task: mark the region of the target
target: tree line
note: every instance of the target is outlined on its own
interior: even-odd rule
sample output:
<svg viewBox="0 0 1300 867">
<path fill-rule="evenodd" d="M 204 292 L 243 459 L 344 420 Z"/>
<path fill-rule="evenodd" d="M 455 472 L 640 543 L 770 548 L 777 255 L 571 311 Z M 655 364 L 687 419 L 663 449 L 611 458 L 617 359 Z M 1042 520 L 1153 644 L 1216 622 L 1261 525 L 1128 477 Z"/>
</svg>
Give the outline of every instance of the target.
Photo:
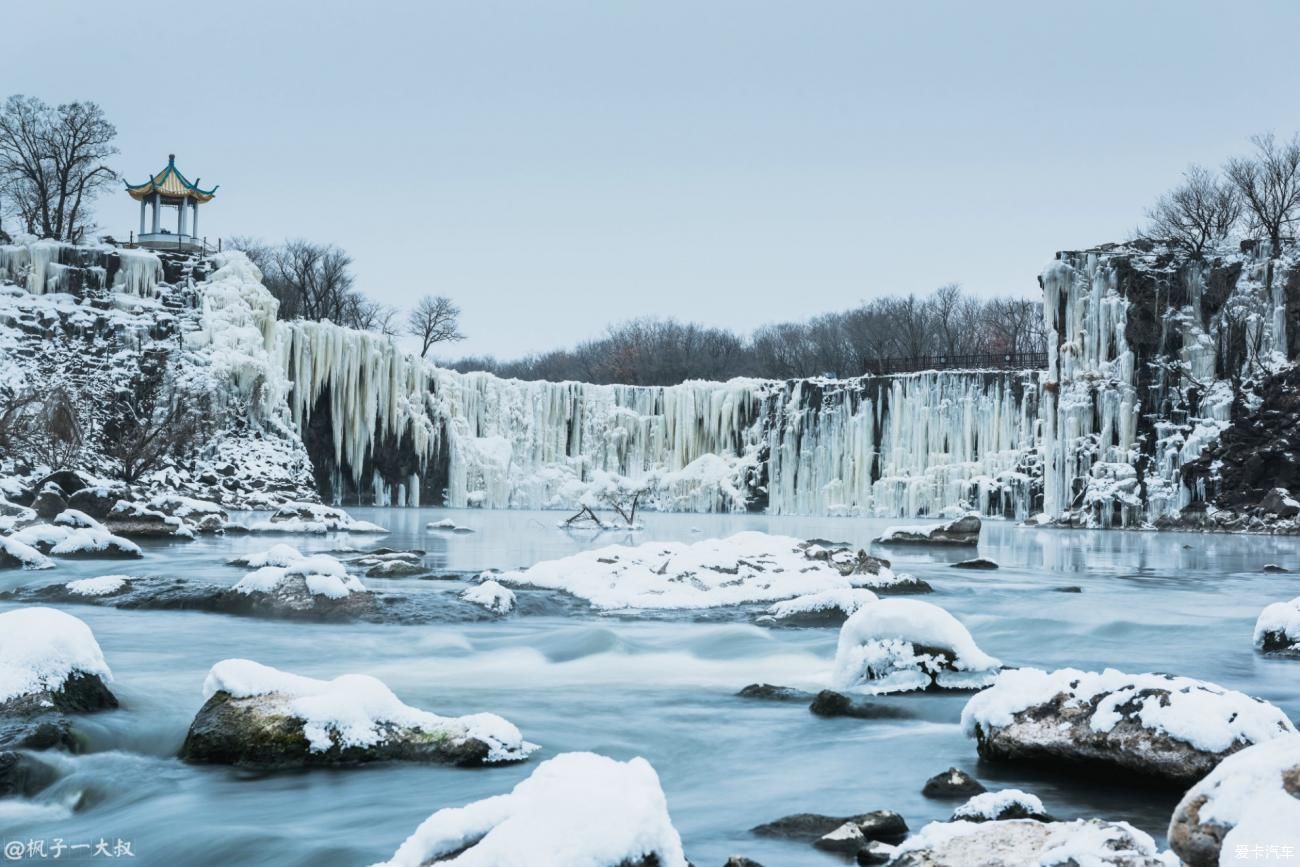
<svg viewBox="0 0 1300 867">
<path fill-rule="evenodd" d="M 485 370 L 504 377 L 531 380 L 577 380 L 602 384 L 673 385 L 689 379 L 723 380 L 738 376 L 786 379 L 832 374 L 845 378 L 870 372 L 892 359 L 934 356 L 1044 352 L 1046 343 L 1040 301 L 1016 298 L 981 299 L 965 293 L 952 283 L 925 297 L 914 295 L 878 298 L 846 311 L 823 314 L 807 320 L 767 324 L 748 334 L 666 318 L 639 318 L 610 327 L 603 336 L 566 348 L 504 361 L 482 356 L 439 362 L 459 371 Z"/>
</svg>

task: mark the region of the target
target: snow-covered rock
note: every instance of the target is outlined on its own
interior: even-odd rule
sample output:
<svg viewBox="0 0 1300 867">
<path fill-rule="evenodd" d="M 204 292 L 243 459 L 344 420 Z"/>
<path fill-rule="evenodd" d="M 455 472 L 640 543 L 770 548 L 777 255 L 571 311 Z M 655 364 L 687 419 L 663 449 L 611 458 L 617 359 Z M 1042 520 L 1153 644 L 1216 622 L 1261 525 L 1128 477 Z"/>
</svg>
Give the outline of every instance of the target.
<svg viewBox="0 0 1300 867">
<path fill-rule="evenodd" d="M 194 538 L 194 528 L 180 516 L 169 515 L 164 512 L 133 501 L 118 500 L 109 511 L 103 522 L 106 529 L 122 536 L 142 538 Z"/>
<path fill-rule="evenodd" d="M 914 525 L 888 527 L 876 541 L 886 545 L 917 544 L 970 546 L 978 544 L 981 527 L 980 517 L 973 515 L 968 515 L 951 521 L 935 525 Z"/>
<path fill-rule="evenodd" d="M 929 798 L 966 798 L 983 793 L 987 790 L 979 781 L 969 774 L 955 767 L 951 767 L 946 771 L 936 775 L 927 780 L 922 789 L 922 796 Z"/>
<path fill-rule="evenodd" d="M 1272 603 L 1264 609 L 1257 619 L 1254 629 L 1254 645 L 1259 652 L 1272 655 L 1294 657 L 1300 657 L 1300 596 L 1287 602 Z"/>
<path fill-rule="evenodd" d="M 889 867 L 989 867 L 993 865 L 1078 865 L 1082 867 L 1177 867 L 1176 860 L 1159 850 L 1151 836 L 1124 822 L 1109 822 L 1097 819 L 1045 823 L 1023 819 L 979 823 L 963 821 L 931 823 L 899 846 Z"/>
<path fill-rule="evenodd" d="M 896 843 L 902 840 L 907 833 L 907 826 L 901 815 L 893 811 L 884 810 L 871 813 L 847 821 L 815 840 L 813 844 L 816 848 L 852 856 L 873 842 L 889 842 Z"/>
<path fill-rule="evenodd" d="M 98 597 L 114 595 L 129 589 L 131 580 L 129 576 L 115 575 L 97 577 L 75 580 L 64 584 L 65 589 L 74 596 L 87 597 Z"/>
<path fill-rule="evenodd" d="M 680 837 L 672 824 L 664 794 L 654 769 L 641 757 L 622 762 L 590 753 L 563 753 L 541 764 L 509 793 L 458 807 L 441 809 L 425 820 L 385 863 L 385 867 L 414 867 L 447 861 L 461 867 L 687 867 Z"/>
<path fill-rule="evenodd" d="M 809 555 L 810 547 L 794 538 L 755 532 L 743 532 L 724 539 L 710 539 L 693 543 L 653 542 L 635 546 L 613 545 L 538 564 L 527 569 L 502 573 L 497 580 L 507 584 L 561 590 L 580 597 L 599 609 L 692 609 L 775 601 L 831 590 L 867 587 L 879 593 L 916 586 L 912 578 L 897 575 L 877 561 L 860 568 Z"/>
<path fill-rule="evenodd" d="M 1257 846 L 1264 846 L 1262 858 L 1274 853 L 1300 854 L 1300 735 L 1290 735 L 1251 746 L 1226 758 L 1207 776 L 1186 793 L 1175 810 L 1168 832 L 1169 845 L 1188 867 L 1216 867 L 1255 856 Z"/>
<path fill-rule="evenodd" d="M 1020 760 L 1086 768 L 1090 772 L 1105 768 L 1185 786 L 1203 777 L 1225 757 L 1248 746 L 1295 733 L 1295 728 L 1278 707 L 1208 682 L 1161 674 L 1127 674 L 1110 668 L 1100 673 L 1066 669 L 1050 672 L 1029 668 L 1002 672 L 993 686 L 972 697 L 962 712 L 962 725 L 968 736 L 975 737 L 981 757 L 990 760 Z"/>
<path fill-rule="evenodd" d="M 267 566 L 287 567 L 292 563 L 302 560 L 304 556 L 300 550 L 293 546 L 283 543 L 277 543 L 266 550 L 255 552 L 232 559 L 231 564 L 257 569 Z"/>
<path fill-rule="evenodd" d="M 450 519 L 442 519 L 435 522 L 430 522 L 426 525 L 427 529 L 458 534 L 468 534 L 476 532 L 472 528 L 465 526 L 459 525 Z"/>
<path fill-rule="evenodd" d="M 879 597 L 871 591 L 864 588 L 840 588 L 802 596 L 776 603 L 769 608 L 767 619 L 782 625 L 838 625 L 865 605 L 877 601 Z"/>
<path fill-rule="evenodd" d="M 343 532 L 371 534 L 385 534 L 388 530 L 373 523 L 354 519 L 341 509 L 315 503 L 299 502 L 288 502 L 277 509 L 270 519 L 251 523 L 247 529 L 254 533 L 322 534 L 332 532 Z"/>
<path fill-rule="evenodd" d="M 908 826 L 900 814 L 891 810 L 876 810 L 856 816 L 837 817 L 813 813 L 792 814 L 751 828 L 751 833 L 758 836 L 810 841 L 817 841 L 833 835 L 833 840 L 841 842 L 852 839 L 859 843 L 868 840 L 879 840 L 896 843 L 908 834 Z M 844 851 L 847 846 L 832 842 L 827 848 Z"/>
<path fill-rule="evenodd" d="M 116 706 L 117 702 L 105 684 L 112 680 L 111 672 L 90 628 L 80 619 L 56 609 L 44 607 L 24 607 L 0 613 L 0 715 L 29 715 L 51 711 L 87 711 Z"/>
<path fill-rule="evenodd" d="M 69 508 L 55 516 L 52 523 L 56 525 L 78 528 L 103 529 L 103 525 L 97 520 L 84 512 L 77 509 Z"/>
<path fill-rule="evenodd" d="M 954 811 L 952 821 L 982 822 L 1015 819 L 1030 819 L 1042 822 L 1052 821 L 1038 797 L 1018 789 L 1006 789 L 981 793 L 972 797 Z"/>
<path fill-rule="evenodd" d="M 906 599 L 887 599 L 866 605 L 846 621 L 840 632 L 832 680 L 837 687 L 875 693 L 937 688 L 970 689 L 993 683 L 1002 662 L 980 650 L 965 627 L 947 611 L 931 603 Z"/>
<path fill-rule="evenodd" d="M 489 579 L 467 589 L 460 594 L 461 598 L 465 600 L 481 606 L 494 613 L 504 615 L 513 610 L 516 604 L 516 597 L 513 591 L 494 580 Z"/>
<path fill-rule="evenodd" d="M 534 749 L 510 723 L 492 713 L 447 718 L 403 704 L 383 683 L 368 675 L 348 674 L 326 681 L 291 674 L 245 659 L 228 659 L 214 665 L 203 685 L 204 704 L 191 725 L 180 755 L 185 761 L 270 767 L 282 767 L 348 764 L 391 759 L 474 765 L 524 760 Z"/>
<path fill-rule="evenodd" d="M 0 569 L 9 568 L 20 568 L 32 570 L 38 570 L 54 568 L 54 562 L 35 548 L 12 537 L 0 537 Z"/>
<path fill-rule="evenodd" d="M 88 558 L 139 558 L 143 556 L 142 549 L 132 541 L 111 533 L 104 529 L 90 528 L 72 529 L 64 539 L 55 544 L 50 550 L 50 554 L 59 557 L 71 558 L 75 557 Z"/>
</svg>

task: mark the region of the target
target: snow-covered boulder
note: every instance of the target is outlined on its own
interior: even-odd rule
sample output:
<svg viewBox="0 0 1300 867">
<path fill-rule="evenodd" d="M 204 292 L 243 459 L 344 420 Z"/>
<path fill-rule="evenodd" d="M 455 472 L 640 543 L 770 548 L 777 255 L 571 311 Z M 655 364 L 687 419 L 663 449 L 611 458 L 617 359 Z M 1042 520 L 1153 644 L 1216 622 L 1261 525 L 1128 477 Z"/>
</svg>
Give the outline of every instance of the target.
<svg viewBox="0 0 1300 867">
<path fill-rule="evenodd" d="M 926 602 L 904 599 L 885 599 L 865 606 L 846 621 L 840 632 L 832 680 L 838 688 L 878 693 L 934 688 L 971 689 L 992 683 L 1001 667 L 1001 662 L 980 650 L 965 627 L 946 610 Z"/>
<path fill-rule="evenodd" d="M 64 589 L 73 596 L 84 597 L 99 597 L 110 596 L 125 592 L 130 589 L 130 576 L 114 575 L 97 577 L 75 580 L 65 584 Z"/>
<path fill-rule="evenodd" d="M 1270 604 L 1260 614 L 1254 627 L 1254 645 L 1259 652 L 1271 655 L 1300 658 L 1300 596 L 1289 601 Z"/>
<path fill-rule="evenodd" d="M 57 557 L 72 558 L 139 558 L 144 555 L 139 546 L 127 539 L 99 528 L 79 528 L 68 531 L 66 537 L 52 546 L 49 553 Z"/>
<path fill-rule="evenodd" d="M 1300 502 L 1295 499 L 1286 488 L 1274 487 L 1260 500 L 1259 507 L 1262 511 L 1276 515 L 1281 518 L 1290 518 L 1300 515 Z"/>
<path fill-rule="evenodd" d="M 1030 819 L 1042 822 L 1052 821 L 1052 817 L 1048 815 L 1040 799 L 1036 796 L 1018 789 L 1007 789 L 981 793 L 972 797 L 954 811 L 952 821 L 984 822 L 1017 819 Z"/>
<path fill-rule="evenodd" d="M 102 524 L 97 520 L 84 512 L 77 509 L 70 508 L 64 510 L 54 517 L 52 524 L 74 528 L 104 529 Z"/>
<path fill-rule="evenodd" d="M 121 536 L 140 538 L 194 538 L 194 528 L 184 519 L 149 507 L 143 504 L 126 500 L 118 500 L 102 520 L 106 529 Z"/>
<path fill-rule="evenodd" d="M 968 798 L 975 795 L 983 794 L 986 790 L 985 786 L 969 774 L 955 767 L 951 767 L 946 771 L 936 775 L 927 780 L 922 789 L 922 796 L 929 798 Z"/>
<path fill-rule="evenodd" d="M 31 716 L 53 711 L 84 712 L 116 707 L 118 702 L 105 684 L 113 677 L 90 628 L 78 618 L 49 607 L 24 607 L 0 613 L 0 716 Z"/>
<path fill-rule="evenodd" d="M 216 664 L 203 682 L 204 703 L 191 725 L 180 754 L 185 761 L 279 768 L 362 763 L 386 759 L 447 763 L 470 766 L 522 760 L 535 750 L 513 725 L 492 713 L 447 718 L 403 704 L 381 681 L 367 675 L 349 674 L 327 681 L 291 674 L 245 659 L 228 659 Z"/>
<path fill-rule="evenodd" d="M 38 570 L 54 568 L 54 562 L 35 548 L 12 537 L 0 537 L 0 569 L 19 568 L 34 570 Z"/>
<path fill-rule="evenodd" d="M 106 520 L 117 502 L 126 499 L 130 494 L 125 484 L 114 482 L 104 482 L 90 485 L 71 494 L 68 498 L 68 507 L 83 513 L 98 521 Z"/>
<path fill-rule="evenodd" d="M 1124 822 L 1111 822 L 1095 819 L 1047 823 L 1023 819 L 979 823 L 964 821 L 931 823 L 898 847 L 889 867 L 988 867 L 992 865 L 1086 865 L 1090 867 L 1177 867 L 1167 853 L 1161 853 L 1150 836 Z"/>
<path fill-rule="evenodd" d="M 429 530 L 458 534 L 470 534 L 476 531 L 469 527 L 459 525 L 449 519 L 443 519 L 435 522 L 430 522 L 426 525 Z"/>
<path fill-rule="evenodd" d="M 277 533 L 322 534 L 331 532 L 370 533 L 379 534 L 388 533 L 386 529 L 373 523 L 354 519 L 341 509 L 314 503 L 288 502 L 277 509 L 268 520 L 254 522 L 246 528 L 253 533 Z"/>
<path fill-rule="evenodd" d="M 414 867 L 447 861 L 461 867 L 687 867 L 680 837 L 672 824 L 658 776 L 642 757 L 623 762 L 590 753 L 563 753 L 543 763 L 509 793 L 435 812 L 401 845 L 384 867 Z"/>
<path fill-rule="evenodd" d="M 65 497 L 65 492 L 54 483 L 46 483 L 33 499 L 31 507 L 39 517 L 48 520 L 54 517 L 68 507 Z"/>
<path fill-rule="evenodd" d="M 304 558 L 302 552 L 295 547 L 284 543 L 276 543 L 266 550 L 250 553 L 228 561 L 233 565 L 245 566 L 253 569 L 257 569 L 267 566 L 285 567 Z"/>
<path fill-rule="evenodd" d="M 1300 854 L 1300 734 L 1275 739 L 1249 747 L 1225 759 L 1207 776 L 1186 793 L 1174 812 L 1168 832 L 1169 846 L 1188 867 L 1214 867 L 1244 859 L 1240 852 L 1244 846 L 1251 857 L 1262 844 L 1265 852 Z"/>
<path fill-rule="evenodd" d="M 479 605 L 496 614 L 506 615 L 516 607 L 516 597 L 513 591 L 494 580 L 490 579 L 467 589 L 460 594 L 461 598 L 469 602 Z"/>
<path fill-rule="evenodd" d="M 428 574 L 429 570 L 423 563 L 423 556 L 416 554 L 391 554 L 378 557 L 361 558 L 354 562 L 361 564 L 369 563 L 365 573 L 367 577 L 390 578 L 401 578 Z"/>
<path fill-rule="evenodd" d="M 1024 761 L 1080 767 L 1090 771 L 1109 769 L 1184 786 L 1199 780 L 1227 756 L 1250 745 L 1294 733 L 1296 728 L 1278 708 L 1264 701 L 1203 681 L 1163 674 L 1127 674 L 1110 668 L 1100 673 L 1066 669 L 1050 672 L 1029 668 L 1003 672 L 992 687 L 972 697 L 961 713 L 966 734 L 976 739 L 980 756 L 987 760 Z"/>
<path fill-rule="evenodd" d="M 981 521 L 979 516 L 969 515 L 949 522 L 933 525 L 913 525 L 888 527 L 876 542 L 887 545 L 918 544 L 968 546 L 978 544 L 981 527 Z"/>
<path fill-rule="evenodd" d="M 864 588 L 840 588 L 807 595 L 775 603 L 768 610 L 767 616 L 761 620 L 783 625 L 838 625 L 865 605 L 877 601 L 879 597 L 873 592 Z"/>
<path fill-rule="evenodd" d="M 232 587 L 228 595 L 236 607 L 251 609 L 246 613 L 264 613 L 276 616 L 300 616 L 338 618 L 360 617 L 374 608 L 373 596 L 356 576 L 349 575 L 344 565 L 331 555 L 315 554 L 288 561 L 284 566 L 266 565 L 248 573 Z"/>
<path fill-rule="evenodd" d="M 634 546 L 613 545 L 538 564 L 527 569 L 502 573 L 498 578 L 502 583 L 566 591 L 601 609 L 684 609 L 717 607 L 756 602 L 774 602 L 829 590 L 865 587 L 880 593 L 916 588 L 917 582 L 907 576 L 896 575 L 879 561 L 858 565 L 854 554 L 852 564 L 839 564 L 797 539 L 758 532 L 743 532 L 724 539 L 709 539 L 693 543 L 655 542 Z"/>
</svg>

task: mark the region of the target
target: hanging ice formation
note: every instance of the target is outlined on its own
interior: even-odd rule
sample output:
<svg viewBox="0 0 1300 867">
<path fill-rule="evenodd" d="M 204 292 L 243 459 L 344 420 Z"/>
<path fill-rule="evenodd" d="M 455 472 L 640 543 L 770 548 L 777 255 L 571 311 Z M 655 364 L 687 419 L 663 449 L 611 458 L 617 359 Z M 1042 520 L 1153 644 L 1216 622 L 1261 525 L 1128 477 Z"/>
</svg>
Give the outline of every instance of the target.
<svg viewBox="0 0 1300 867">
<path fill-rule="evenodd" d="M 109 288 L 108 279 L 112 273 L 111 291 L 147 297 L 156 297 L 159 282 L 163 279 L 162 263 L 158 256 L 146 250 L 119 248 L 107 244 L 80 245 L 50 240 L 38 240 L 30 236 L 22 236 L 13 243 L 0 246 L 0 280 L 24 286 L 29 293 L 36 295 L 63 292 L 80 295 L 87 291 L 103 291 Z"/>
</svg>

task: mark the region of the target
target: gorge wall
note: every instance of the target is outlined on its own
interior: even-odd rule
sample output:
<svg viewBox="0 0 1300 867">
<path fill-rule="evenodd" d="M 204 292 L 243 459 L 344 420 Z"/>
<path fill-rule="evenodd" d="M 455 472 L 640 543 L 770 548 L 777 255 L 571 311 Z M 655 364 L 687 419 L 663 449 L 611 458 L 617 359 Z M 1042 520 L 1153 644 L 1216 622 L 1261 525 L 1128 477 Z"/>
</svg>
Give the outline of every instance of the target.
<svg viewBox="0 0 1300 867">
<path fill-rule="evenodd" d="M 1194 525 L 1245 526 L 1262 515 L 1258 504 L 1286 457 L 1258 460 L 1261 419 L 1274 419 L 1269 449 L 1280 450 L 1295 377 L 1290 365 L 1300 331 L 1300 273 L 1295 246 L 1276 255 L 1251 243 L 1194 258 L 1147 241 L 1058 254 L 1041 276 L 1050 361 L 1045 371 L 943 371 L 841 380 L 690 382 L 669 388 L 516 381 L 437 369 L 404 352 L 389 338 L 317 322 L 275 321 L 276 303 L 241 253 L 188 259 L 109 247 L 81 248 L 29 240 L 0 248 L 0 280 L 8 283 L 0 323 L 22 337 L 0 342 L 0 350 L 24 376 L 54 364 L 52 330 L 22 325 L 33 316 L 110 352 L 146 351 L 151 340 L 172 347 L 173 364 L 217 395 L 212 437 L 189 466 L 173 468 L 171 482 L 197 485 L 219 465 L 242 489 L 224 501 L 253 504 L 252 479 L 289 497 L 319 493 L 331 502 L 568 509 L 611 484 L 638 487 L 652 508 L 693 511 L 767 510 L 771 513 L 918 516 L 977 510 L 983 514 L 1091 526 Z M 99 325 L 83 324 L 92 309 Z"/>
</svg>

